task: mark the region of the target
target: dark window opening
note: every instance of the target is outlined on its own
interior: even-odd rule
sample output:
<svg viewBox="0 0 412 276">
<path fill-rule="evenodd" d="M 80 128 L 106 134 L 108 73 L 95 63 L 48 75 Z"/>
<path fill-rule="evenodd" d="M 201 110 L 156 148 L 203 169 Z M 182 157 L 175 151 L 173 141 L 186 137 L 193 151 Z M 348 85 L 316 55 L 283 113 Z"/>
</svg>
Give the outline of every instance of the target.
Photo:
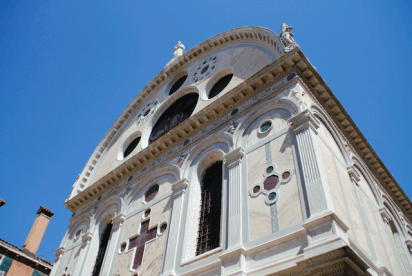
<svg viewBox="0 0 412 276">
<path fill-rule="evenodd" d="M 229 74 L 219 80 L 212 88 L 209 94 L 209 99 L 210 99 L 216 96 L 222 91 L 223 91 L 233 78 L 233 74 Z"/>
<path fill-rule="evenodd" d="M 140 141 L 141 137 L 138 137 L 134 139 L 128 146 L 124 152 L 124 158 L 126 158 L 136 147 Z"/>
<path fill-rule="evenodd" d="M 104 232 L 100 241 L 100 245 L 99 249 L 94 268 L 92 275 L 93 276 L 98 276 L 100 273 L 106 251 L 110 237 L 113 224 L 110 222 L 106 227 L 105 231 Z"/>
<path fill-rule="evenodd" d="M 175 93 L 184 83 L 187 77 L 187 75 L 186 75 L 182 77 L 174 83 L 169 92 L 169 96 Z"/>
<path fill-rule="evenodd" d="M 161 116 L 158 120 L 153 128 L 152 132 L 149 139 L 149 144 L 155 141 L 181 123 L 185 120 L 189 118 L 193 112 L 196 106 L 199 97 L 197 93 L 190 93 L 180 98 L 169 107 Z"/>
<path fill-rule="evenodd" d="M 221 205 L 222 175 L 222 161 L 220 161 L 215 163 L 206 170 L 203 179 L 201 198 L 201 207 L 199 221 L 199 226 L 197 244 L 196 255 L 198 255 L 213 249 L 219 247 L 220 237 L 220 227 Z"/>
</svg>

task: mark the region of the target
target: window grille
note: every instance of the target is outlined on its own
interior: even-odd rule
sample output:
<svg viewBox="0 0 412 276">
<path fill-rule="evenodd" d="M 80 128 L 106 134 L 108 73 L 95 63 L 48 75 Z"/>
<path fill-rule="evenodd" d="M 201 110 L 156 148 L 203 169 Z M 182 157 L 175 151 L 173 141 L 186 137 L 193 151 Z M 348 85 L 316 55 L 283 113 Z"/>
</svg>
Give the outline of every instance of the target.
<svg viewBox="0 0 412 276">
<path fill-rule="evenodd" d="M 95 266 L 93 271 L 92 276 L 99 276 L 100 272 L 103 262 L 107 247 L 110 237 L 113 224 L 110 222 L 107 226 L 102 236 L 100 243 L 99 251 L 96 259 Z"/>
<path fill-rule="evenodd" d="M 220 161 L 215 163 L 207 169 L 204 175 L 203 180 L 199 221 L 199 226 L 197 242 L 196 255 L 198 255 L 218 247 L 220 239 L 220 228 L 221 206 L 222 175 L 222 161 Z"/>
</svg>

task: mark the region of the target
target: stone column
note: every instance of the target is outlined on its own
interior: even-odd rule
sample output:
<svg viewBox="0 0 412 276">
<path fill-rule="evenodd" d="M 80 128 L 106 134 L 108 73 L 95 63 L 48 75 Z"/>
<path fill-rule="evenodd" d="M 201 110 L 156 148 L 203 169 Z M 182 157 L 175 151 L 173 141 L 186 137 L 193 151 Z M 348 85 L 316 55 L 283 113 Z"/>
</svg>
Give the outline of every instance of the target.
<svg viewBox="0 0 412 276">
<path fill-rule="evenodd" d="M 76 262 L 75 267 L 72 274 L 75 275 L 81 275 L 81 269 L 86 258 L 87 246 L 90 242 L 91 238 L 92 240 L 93 235 L 91 232 L 87 232 L 82 236 L 82 240 L 81 249 L 80 253 L 77 259 L 78 259 L 77 264 Z"/>
<path fill-rule="evenodd" d="M 182 208 L 184 199 L 184 195 L 189 182 L 186 178 L 178 181 L 172 185 L 173 195 L 173 201 L 171 217 L 168 234 L 168 237 L 163 270 L 163 275 L 175 275 L 174 270 L 176 259 L 178 242 L 178 238 L 180 234 L 180 228 L 182 213 Z"/>
<path fill-rule="evenodd" d="M 323 211 L 329 210 L 334 211 L 333 203 L 329 185 L 318 142 L 317 135 L 317 129 L 319 128 L 319 124 L 309 110 L 305 110 L 299 114 L 289 119 L 289 121 L 296 135 L 298 150 L 302 169 L 307 200 L 308 202 L 309 211 L 308 218 Z"/>
<path fill-rule="evenodd" d="M 230 152 L 224 156 L 225 163 L 229 169 L 228 192 L 228 233 L 231 233 L 227 236 L 228 240 L 228 248 L 238 245 L 240 245 L 241 241 L 242 228 L 241 219 L 241 169 L 240 169 L 242 158 L 244 154 L 244 149 L 240 147 Z"/>
<path fill-rule="evenodd" d="M 100 273 L 100 275 L 110 275 L 114 261 L 114 260 L 118 253 L 119 248 L 118 247 L 121 232 L 121 228 L 126 217 L 125 214 L 119 214 L 119 215 L 113 218 L 113 225 L 109 244 L 108 248 L 107 248 L 102 269 Z"/>
</svg>

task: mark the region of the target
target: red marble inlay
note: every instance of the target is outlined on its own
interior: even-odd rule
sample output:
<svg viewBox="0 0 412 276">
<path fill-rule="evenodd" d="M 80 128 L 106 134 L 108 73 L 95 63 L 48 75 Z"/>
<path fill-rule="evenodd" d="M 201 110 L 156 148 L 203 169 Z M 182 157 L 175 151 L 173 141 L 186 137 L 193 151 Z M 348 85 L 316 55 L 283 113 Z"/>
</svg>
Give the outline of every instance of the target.
<svg viewBox="0 0 412 276">
<path fill-rule="evenodd" d="M 253 191 L 253 193 L 256 193 L 260 191 L 260 187 L 261 186 L 258 185 L 254 186 Z"/>
<path fill-rule="evenodd" d="M 144 251 L 146 242 L 150 241 L 156 238 L 157 227 L 151 228 L 153 229 L 148 230 L 150 220 L 141 223 L 141 231 L 139 235 L 129 240 L 129 246 L 128 250 L 129 250 L 136 247 L 136 251 L 133 264 L 133 269 L 136 269 L 141 265 Z"/>
<path fill-rule="evenodd" d="M 270 175 L 272 176 L 267 177 L 263 184 L 264 185 L 264 189 L 268 191 L 274 189 L 278 183 L 278 177 L 274 175 Z"/>
<path fill-rule="evenodd" d="M 289 172 L 285 172 L 282 174 L 282 178 L 285 179 L 287 179 L 290 175 L 290 173 Z"/>
<path fill-rule="evenodd" d="M 154 184 L 156 185 L 151 186 L 147 192 L 145 196 L 145 201 L 148 202 L 152 200 L 156 195 L 157 194 L 159 189 L 159 185 L 158 184 Z"/>
<path fill-rule="evenodd" d="M 151 209 L 150 208 L 146 210 L 145 213 L 145 218 L 149 216 L 151 212 Z"/>
<path fill-rule="evenodd" d="M 161 225 L 160 229 L 160 233 L 164 233 L 166 231 L 167 227 L 167 223 L 165 223 Z"/>
</svg>

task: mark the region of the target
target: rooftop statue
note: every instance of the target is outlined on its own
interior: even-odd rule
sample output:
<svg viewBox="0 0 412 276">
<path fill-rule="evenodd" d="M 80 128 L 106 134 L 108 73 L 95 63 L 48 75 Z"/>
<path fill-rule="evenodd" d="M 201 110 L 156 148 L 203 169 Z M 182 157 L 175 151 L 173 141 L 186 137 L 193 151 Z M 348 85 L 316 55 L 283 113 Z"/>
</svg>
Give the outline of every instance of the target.
<svg viewBox="0 0 412 276">
<path fill-rule="evenodd" d="M 174 57 L 166 64 L 165 68 L 166 67 L 169 65 L 175 60 L 179 57 L 182 56 L 185 49 L 185 46 L 180 42 L 182 41 L 178 41 L 176 47 L 175 45 L 173 55 Z"/>
<path fill-rule="evenodd" d="M 298 46 L 293 37 L 293 35 L 291 32 L 291 31 L 293 28 L 293 26 L 289 26 L 285 23 L 284 22 L 281 26 L 281 32 L 279 36 L 284 45 L 286 53 L 290 51 L 296 47 L 297 46 Z"/>
</svg>

